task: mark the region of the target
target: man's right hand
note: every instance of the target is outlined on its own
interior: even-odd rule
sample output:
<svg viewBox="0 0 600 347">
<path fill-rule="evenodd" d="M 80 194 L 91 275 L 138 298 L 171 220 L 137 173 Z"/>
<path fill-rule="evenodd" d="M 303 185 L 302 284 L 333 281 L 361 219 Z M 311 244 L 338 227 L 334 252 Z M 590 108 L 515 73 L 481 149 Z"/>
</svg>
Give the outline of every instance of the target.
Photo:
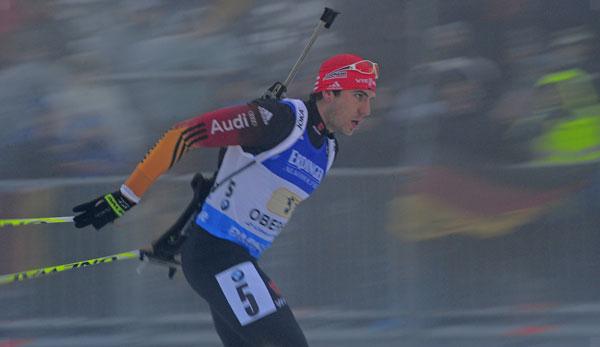
<svg viewBox="0 0 600 347">
<path fill-rule="evenodd" d="M 79 213 L 74 217 L 75 227 L 82 228 L 91 225 L 97 230 L 101 229 L 102 227 L 120 217 L 128 210 L 135 205 L 122 195 L 120 191 L 116 191 L 97 198 L 89 202 L 84 203 L 74 207 L 72 212 Z"/>
</svg>

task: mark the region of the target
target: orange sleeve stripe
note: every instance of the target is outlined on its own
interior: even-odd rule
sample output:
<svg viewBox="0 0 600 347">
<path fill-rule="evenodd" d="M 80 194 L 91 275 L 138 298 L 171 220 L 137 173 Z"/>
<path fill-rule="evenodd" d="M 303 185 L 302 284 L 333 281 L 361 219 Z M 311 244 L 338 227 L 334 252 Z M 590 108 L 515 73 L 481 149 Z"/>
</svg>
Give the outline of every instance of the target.
<svg viewBox="0 0 600 347">
<path fill-rule="evenodd" d="M 145 192 L 160 176 L 171 168 L 175 162 L 179 160 L 187 146 L 183 134 L 190 129 L 182 128 L 173 128 L 166 132 L 160 140 L 156 144 L 146 155 L 144 159 L 140 162 L 132 173 L 125 182 L 125 185 L 131 189 L 135 193 L 137 197 L 141 197 Z"/>
<path fill-rule="evenodd" d="M 190 148 L 205 147 L 221 147 L 233 145 L 252 144 L 262 137 L 263 132 L 267 124 L 259 122 L 263 119 L 257 116 L 259 112 L 255 105 L 238 105 L 203 114 L 178 123 L 168 131 L 162 137 L 146 155 L 144 159 L 140 162 L 124 184 L 135 195 L 135 198 L 140 198 L 159 177 L 173 166 Z"/>
</svg>

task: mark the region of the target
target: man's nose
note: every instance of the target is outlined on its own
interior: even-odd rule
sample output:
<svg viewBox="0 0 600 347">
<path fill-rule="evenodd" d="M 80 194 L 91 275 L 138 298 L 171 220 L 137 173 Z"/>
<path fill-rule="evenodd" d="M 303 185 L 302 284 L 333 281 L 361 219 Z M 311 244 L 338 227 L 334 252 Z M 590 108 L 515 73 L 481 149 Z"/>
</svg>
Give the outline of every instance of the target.
<svg viewBox="0 0 600 347">
<path fill-rule="evenodd" d="M 368 117 L 371 113 L 371 104 L 370 100 L 367 100 L 361 105 L 360 112 L 363 117 Z"/>
</svg>

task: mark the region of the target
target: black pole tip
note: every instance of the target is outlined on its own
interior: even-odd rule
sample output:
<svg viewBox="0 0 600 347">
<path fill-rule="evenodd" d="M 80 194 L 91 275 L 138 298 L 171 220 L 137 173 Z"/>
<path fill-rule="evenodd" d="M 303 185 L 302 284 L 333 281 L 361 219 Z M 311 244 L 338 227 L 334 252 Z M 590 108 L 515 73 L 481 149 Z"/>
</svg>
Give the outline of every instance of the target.
<svg viewBox="0 0 600 347">
<path fill-rule="evenodd" d="M 320 19 L 321 21 L 325 22 L 325 23 L 324 27 L 328 29 L 332 25 L 335 18 L 340 12 L 338 12 L 330 8 L 326 7 L 325 7 L 324 11 Z"/>
</svg>

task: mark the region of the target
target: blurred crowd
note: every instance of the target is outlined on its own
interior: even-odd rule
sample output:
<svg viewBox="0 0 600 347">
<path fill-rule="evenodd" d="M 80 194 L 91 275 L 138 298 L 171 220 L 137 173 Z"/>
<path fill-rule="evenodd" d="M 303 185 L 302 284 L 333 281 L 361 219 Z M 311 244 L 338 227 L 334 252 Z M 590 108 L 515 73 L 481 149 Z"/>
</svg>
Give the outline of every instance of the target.
<svg viewBox="0 0 600 347">
<path fill-rule="evenodd" d="M 362 2 L 284 1 L 112 0 L 0 0 L 0 118 L 5 125 L 0 131 L 0 179 L 12 178 L 125 174 L 170 124 L 219 106 L 252 100 L 275 80 L 283 78 L 303 46 L 324 5 L 343 8 L 343 22 L 321 38 L 298 78 L 296 90 L 305 93 L 310 87 L 316 63 L 331 52 L 354 51 L 382 62 L 382 80 L 374 117 L 353 139 L 341 139 L 340 166 L 415 166 L 446 162 L 464 166 L 529 164 L 538 165 L 565 165 L 595 162 L 600 156 L 600 108 L 598 94 L 598 13 L 587 0 L 513 0 L 381 1 L 368 6 Z"/>
<path fill-rule="evenodd" d="M 396 104 L 388 115 L 401 131 L 402 163 L 415 165 L 442 161 L 470 165 L 501 165 L 521 163 L 557 165 L 592 162 L 600 158 L 600 101 L 598 97 L 599 47 L 597 18 L 599 13 L 591 8 L 589 2 L 579 1 L 566 2 L 547 0 L 477 1 L 439 1 L 438 12 L 439 23 L 423 32 L 424 54 L 409 70 Z"/>
<path fill-rule="evenodd" d="M 421 52 L 410 66 L 392 107 L 385 115 L 387 129 L 395 129 L 385 142 L 395 143 L 397 163 L 415 168 L 407 184 L 402 185 L 390 206 L 390 229 L 413 239 L 428 239 L 451 234 L 468 234 L 484 237 L 494 236 L 526 228 L 536 230 L 532 224 L 556 212 L 566 220 L 571 218 L 564 205 L 576 199 L 575 209 L 588 218 L 594 215 L 600 203 L 598 198 L 600 149 L 599 38 L 598 12 L 589 1 L 521 0 L 501 1 L 448 0 L 436 2 L 436 23 L 420 31 Z"/>
<path fill-rule="evenodd" d="M 208 1 L 186 0 L 177 1 L 151 0 L 98 1 L 90 0 L 0 0 L 0 119 L 4 125 L 0 131 L 0 179 L 124 174 L 130 171 L 145 152 L 173 123 L 228 104 L 244 102 L 259 96 L 276 79 L 281 79 L 295 60 L 296 52 L 289 49 L 291 42 L 299 42 L 314 25 L 322 8 L 321 1 L 308 1 L 295 7 L 300 11 L 289 11 L 290 3 L 223 0 Z"/>
</svg>

